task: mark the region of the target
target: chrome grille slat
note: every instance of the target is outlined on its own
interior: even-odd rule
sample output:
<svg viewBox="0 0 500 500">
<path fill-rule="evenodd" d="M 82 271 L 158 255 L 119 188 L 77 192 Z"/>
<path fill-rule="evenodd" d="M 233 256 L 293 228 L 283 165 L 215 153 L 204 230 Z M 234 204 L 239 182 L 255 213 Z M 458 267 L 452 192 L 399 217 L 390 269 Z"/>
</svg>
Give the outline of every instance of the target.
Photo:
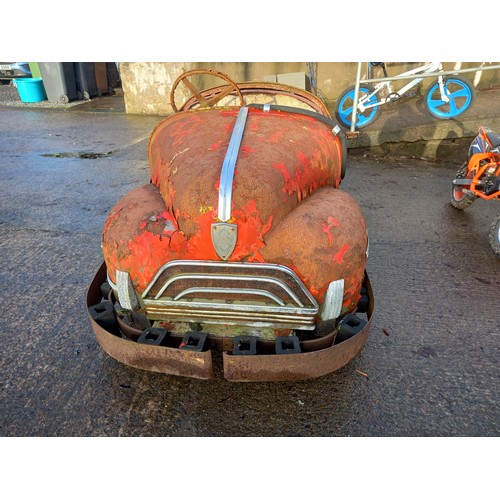
<svg viewBox="0 0 500 500">
<path fill-rule="evenodd" d="M 263 296 L 268 298 L 283 306 L 286 304 L 283 301 L 274 295 L 264 290 L 252 289 L 244 289 L 246 290 L 238 289 L 223 288 L 205 287 L 193 287 L 188 289 L 187 289 L 173 298 L 173 301 L 177 301 L 181 298 L 187 295 L 195 293 L 202 293 L 225 294 L 235 294 L 258 295 Z"/>
<path fill-rule="evenodd" d="M 169 309 L 167 312 L 173 316 L 182 317 L 187 317 L 191 318 L 200 314 L 203 314 L 205 320 L 210 318 L 214 318 L 223 320 L 238 319 L 249 319 L 255 322 L 257 318 L 262 321 L 266 320 L 270 321 L 289 322 L 287 323 L 295 322 L 303 324 L 311 324 L 312 322 L 311 318 L 305 317 L 289 317 L 281 315 L 260 315 L 257 317 L 254 315 L 239 313 L 241 314 L 221 314 L 220 312 L 196 310 L 190 312 L 185 310 L 177 311 Z M 164 312 L 162 308 L 156 308 L 151 310 L 148 315 L 153 316 L 157 316 L 163 314 Z"/>
<path fill-rule="evenodd" d="M 234 322 L 238 324 L 254 325 L 258 324 L 283 328 L 314 329 L 314 317 L 296 317 L 289 318 L 282 315 L 267 315 L 263 314 L 255 315 L 248 314 L 248 315 L 221 314 L 220 312 L 216 314 L 212 311 L 208 311 L 198 310 L 190 312 L 185 310 L 177 311 L 169 309 L 168 316 L 170 320 L 189 322 L 197 320 L 202 316 L 204 323 L 231 324 Z M 166 313 L 162 308 L 156 308 L 148 311 L 148 318 L 153 319 L 163 320 Z"/>
<path fill-rule="evenodd" d="M 220 280 L 258 282 L 275 284 L 283 289 L 296 303 L 299 307 L 304 307 L 304 305 L 287 285 L 274 278 L 259 276 L 230 275 L 224 274 L 220 275 L 208 274 L 183 274 L 174 276 L 168 279 L 154 298 L 157 300 L 163 295 L 171 284 L 177 281 L 182 280 L 196 279 L 201 280 L 207 279 L 212 280 Z"/>
<path fill-rule="evenodd" d="M 197 309 L 204 308 L 208 310 L 215 310 L 221 311 L 225 310 L 232 311 L 240 311 L 252 313 L 257 313 L 262 312 L 263 314 L 268 312 L 278 314 L 299 314 L 314 315 L 318 310 L 311 308 L 301 308 L 274 306 L 270 306 L 262 307 L 262 305 L 246 304 L 229 304 L 214 302 L 204 302 L 200 300 L 193 302 L 183 302 L 161 299 L 163 300 L 145 300 L 144 304 L 148 310 L 154 307 L 160 307 L 166 310 L 167 308 L 173 310 L 182 308 L 185 309 Z"/>
</svg>

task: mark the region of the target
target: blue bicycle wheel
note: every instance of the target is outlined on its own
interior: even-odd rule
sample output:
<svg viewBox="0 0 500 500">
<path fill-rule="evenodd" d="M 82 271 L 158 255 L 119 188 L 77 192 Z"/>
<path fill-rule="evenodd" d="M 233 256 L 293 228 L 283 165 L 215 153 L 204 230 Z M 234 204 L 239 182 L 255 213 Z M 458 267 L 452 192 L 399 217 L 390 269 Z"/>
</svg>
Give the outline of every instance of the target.
<svg viewBox="0 0 500 500">
<path fill-rule="evenodd" d="M 354 100 L 355 86 L 351 86 L 342 92 L 337 101 L 335 113 L 337 119 L 341 125 L 347 128 L 351 128 L 353 106 Z M 356 129 L 363 128 L 374 122 L 378 115 L 378 106 L 357 113 Z M 359 89 L 359 98 L 367 95 L 375 91 L 372 87 L 364 85 L 361 85 Z M 377 101 L 377 96 L 372 96 L 368 101 L 363 104 L 367 105 L 375 104 Z"/>
<path fill-rule="evenodd" d="M 455 117 L 466 111 L 471 105 L 475 98 L 475 89 L 473 85 L 464 78 L 456 77 L 450 78 L 443 78 L 444 91 L 450 102 L 445 102 L 441 97 L 438 81 L 433 82 L 427 91 L 425 100 L 428 110 L 432 116 L 441 119 L 450 119 Z"/>
</svg>

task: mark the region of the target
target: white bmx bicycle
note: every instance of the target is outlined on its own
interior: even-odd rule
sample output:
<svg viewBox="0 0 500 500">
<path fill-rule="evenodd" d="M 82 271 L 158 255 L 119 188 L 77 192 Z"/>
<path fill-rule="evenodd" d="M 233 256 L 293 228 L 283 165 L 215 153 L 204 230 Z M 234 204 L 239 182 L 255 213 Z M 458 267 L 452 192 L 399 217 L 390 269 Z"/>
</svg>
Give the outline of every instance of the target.
<svg viewBox="0 0 500 500">
<path fill-rule="evenodd" d="M 385 63 L 368 63 L 369 67 L 381 66 L 384 71 L 384 80 L 374 86 L 364 83 L 360 84 L 358 97 L 356 127 L 363 128 L 374 122 L 379 117 L 379 109 L 382 105 L 397 101 L 411 89 L 420 83 L 426 75 L 443 71 L 442 63 L 428 63 L 411 70 L 392 77 L 388 76 L 385 67 Z M 451 119 L 465 112 L 471 105 L 475 98 L 475 88 L 471 82 L 464 78 L 455 75 L 447 76 L 440 75 L 429 86 L 425 95 L 426 108 L 431 115 L 439 119 Z M 335 112 L 337 119 L 342 126 L 351 128 L 355 91 L 354 84 L 342 92 L 338 99 Z M 411 77 L 416 77 L 397 91 L 393 88 L 392 82 L 401 77 Z"/>
</svg>

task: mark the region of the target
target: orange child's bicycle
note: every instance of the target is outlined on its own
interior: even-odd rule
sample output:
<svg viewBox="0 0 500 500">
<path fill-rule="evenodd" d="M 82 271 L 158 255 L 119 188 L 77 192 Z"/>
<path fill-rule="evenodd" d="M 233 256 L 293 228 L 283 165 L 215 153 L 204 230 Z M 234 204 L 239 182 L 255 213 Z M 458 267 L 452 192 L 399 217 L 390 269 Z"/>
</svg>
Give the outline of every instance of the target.
<svg viewBox="0 0 500 500">
<path fill-rule="evenodd" d="M 478 134 L 469 147 L 467 160 L 458 171 L 452 183 L 451 205 L 456 208 L 462 210 L 473 204 L 476 199 L 481 198 L 485 200 L 500 199 L 500 134 L 494 133 L 487 127 L 483 126 L 479 128 Z M 500 259 L 500 215 L 498 215 L 491 225 L 489 236 L 490 244 L 496 256 Z"/>
</svg>

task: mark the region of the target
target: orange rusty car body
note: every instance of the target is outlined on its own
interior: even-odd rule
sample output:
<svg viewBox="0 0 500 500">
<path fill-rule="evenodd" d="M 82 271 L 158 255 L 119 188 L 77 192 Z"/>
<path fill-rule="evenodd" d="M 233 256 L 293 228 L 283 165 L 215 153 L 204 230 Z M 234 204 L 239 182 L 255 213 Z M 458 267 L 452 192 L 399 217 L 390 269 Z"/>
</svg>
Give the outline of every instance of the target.
<svg viewBox="0 0 500 500">
<path fill-rule="evenodd" d="M 267 83 L 235 84 L 227 75 L 211 70 L 195 70 L 181 75 L 171 89 L 171 103 L 175 113 L 164 119 L 152 132 L 148 145 L 150 181 L 126 194 L 111 210 L 103 227 L 102 242 L 104 261 L 89 289 L 87 303 L 94 334 L 105 351 L 119 361 L 141 369 L 199 378 L 213 378 L 212 351 L 222 351 L 224 376 L 231 381 L 298 380 L 325 375 L 343 366 L 361 351 L 367 340 L 374 308 L 373 292 L 366 272 L 368 237 L 364 216 L 357 201 L 340 187 L 347 163 L 346 144 L 342 130 L 330 117 L 322 101 L 311 93 L 292 87 Z M 201 76 L 220 77 L 227 84 L 199 91 L 191 81 Z M 193 96 L 177 107 L 176 94 L 183 83 Z"/>
</svg>

